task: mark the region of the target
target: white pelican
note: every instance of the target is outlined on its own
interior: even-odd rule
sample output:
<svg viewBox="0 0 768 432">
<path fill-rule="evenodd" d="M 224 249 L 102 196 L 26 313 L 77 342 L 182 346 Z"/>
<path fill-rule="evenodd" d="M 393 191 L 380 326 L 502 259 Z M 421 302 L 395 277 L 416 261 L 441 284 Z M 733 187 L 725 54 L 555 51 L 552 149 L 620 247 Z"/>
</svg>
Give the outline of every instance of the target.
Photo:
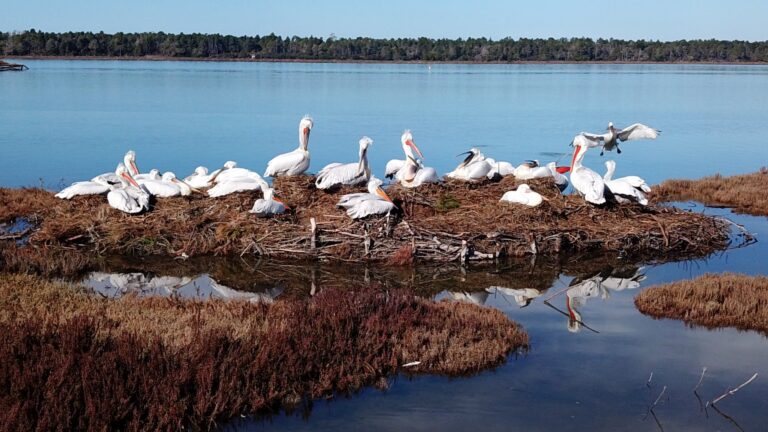
<svg viewBox="0 0 768 432">
<path fill-rule="evenodd" d="M 636 202 L 644 206 L 648 205 L 648 200 L 645 194 L 640 190 L 634 187 L 628 183 L 620 180 L 604 180 L 605 187 L 611 192 L 618 203 L 625 204 L 631 202 Z"/>
<path fill-rule="evenodd" d="M 598 205 L 606 202 L 604 195 L 605 184 L 602 178 L 599 174 L 592 170 L 583 166 L 582 161 L 589 147 L 597 146 L 582 135 L 577 135 L 574 139 L 572 143 L 575 149 L 571 165 L 571 170 L 570 179 L 574 189 L 585 198 L 587 202 Z"/>
<path fill-rule="evenodd" d="M 526 184 L 520 184 L 516 190 L 506 192 L 501 198 L 500 201 L 517 204 L 525 205 L 531 207 L 535 207 L 541 204 L 546 198 L 534 191 Z"/>
<path fill-rule="evenodd" d="M 139 185 L 143 185 L 149 193 L 157 197 L 166 198 L 166 197 L 185 196 L 189 195 L 192 191 L 191 187 L 177 179 L 174 173 L 170 172 L 166 172 L 159 178 L 136 180 Z"/>
<path fill-rule="evenodd" d="M 637 176 L 626 176 L 615 179 L 613 177 L 616 168 L 616 164 L 614 160 L 609 160 L 604 163 L 607 169 L 606 173 L 603 177 L 604 181 L 608 181 L 613 180 L 626 182 L 627 183 L 643 192 L 647 193 L 651 192 L 651 188 L 647 184 L 644 179 Z"/>
<path fill-rule="evenodd" d="M 445 175 L 450 178 L 468 181 L 480 180 L 485 178 L 492 168 L 490 164 L 485 160 L 485 156 L 476 148 L 472 148 L 470 151 L 463 153 L 468 155 L 456 169 Z"/>
<path fill-rule="evenodd" d="M 514 174 L 515 168 L 510 162 L 504 161 L 497 161 L 492 158 L 487 158 L 485 159 L 491 166 L 491 170 L 487 175 L 488 178 L 491 179 L 495 178 L 496 176 L 503 177 Z"/>
<path fill-rule="evenodd" d="M 269 187 L 268 183 L 256 173 L 252 173 L 259 177 L 251 176 L 233 177 L 224 182 L 219 182 L 213 187 L 207 190 L 207 194 L 211 197 L 219 197 L 238 192 L 249 191 L 263 190 Z"/>
<path fill-rule="evenodd" d="M 194 173 L 184 178 L 185 182 L 192 187 L 197 188 L 205 188 L 211 185 L 212 181 L 219 175 L 224 168 L 220 168 L 210 173 L 206 167 L 202 166 L 198 166 L 195 170 Z"/>
<path fill-rule="evenodd" d="M 257 215 L 259 217 L 268 217 L 284 213 L 284 212 L 290 208 L 282 201 L 274 196 L 274 189 L 266 186 L 263 190 L 264 197 L 256 200 L 250 213 Z"/>
<path fill-rule="evenodd" d="M 570 171 L 570 167 L 557 167 L 555 162 L 551 162 L 547 164 L 547 168 L 549 169 L 554 181 L 561 193 L 569 186 L 569 181 L 567 177 L 562 173 Z"/>
<path fill-rule="evenodd" d="M 159 176 L 159 170 L 153 169 L 148 173 L 141 174 L 136 164 L 136 155 L 133 150 L 129 150 L 124 157 L 124 164 L 127 170 L 136 181 L 139 182 L 142 180 L 156 180 Z"/>
<path fill-rule="evenodd" d="M 619 155 L 621 151 L 618 146 L 619 142 L 641 139 L 656 139 L 661 131 L 655 129 L 645 125 L 638 123 L 633 124 L 621 130 L 617 130 L 614 126 L 612 122 L 608 122 L 607 133 L 601 134 L 596 134 L 581 132 L 588 139 L 597 143 L 602 141 L 603 145 L 601 152 L 601 157 L 604 151 L 611 151 L 615 147 Z"/>
<path fill-rule="evenodd" d="M 90 181 L 86 181 L 76 182 L 56 194 L 55 197 L 62 199 L 71 199 L 76 196 L 91 195 L 97 195 L 109 192 L 109 183 L 108 179 L 102 176 L 98 176 Z"/>
<path fill-rule="evenodd" d="M 90 180 L 95 183 L 97 177 L 101 177 L 111 184 L 119 184 L 120 180 L 113 170 L 112 172 L 103 173 Z M 138 170 L 135 165 L 135 152 L 130 150 L 123 156 L 123 164 L 127 167 L 133 167 L 138 174 Z"/>
<path fill-rule="evenodd" d="M 228 182 L 230 179 L 246 177 L 256 180 L 261 180 L 262 178 L 257 172 L 244 168 L 238 167 L 235 161 L 227 161 L 222 168 L 216 171 L 211 177 L 209 183 L 221 183 Z"/>
<path fill-rule="evenodd" d="M 538 160 L 528 160 L 515 168 L 513 173 L 516 179 L 521 180 L 528 180 L 538 178 L 544 178 L 552 176 L 550 169 L 546 166 L 540 166 Z"/>
<path fill-rule="evenodd" d="M 363 218 L 372 215 L 377 215 L 389 213 L 395 206 L 391 199 L 381 187 L 382 181 L 372 176 L 368 183 L 368 193 L 355 193 L 342 196 L 337 206 L 347 209 L 347 214 L 354 219 Z"/>
<path fill-rule="evenodd" d="M 425 167 L 419 159 L 423 159 L 423 154 L 413 141 L 413 137 L 410 130 L 405 130 L 401 137 L 401 144 L 406 157 L 405 161 L 395 160 L 388 161 L 386 172 L 386 176 L 389 178 L 395 177 L 403 187 L 414 188 L 426 183 L 433 183 L 440 182 L 435 169 L 431 167 Z"/>
<path fill-rule="evenodd" d="M 108 202 L 111 207 L 126 213 L 135 214 L 148 210 L 149 206 L 150 194 L 143 186 L 139 185 L 121 162 L 116 170 L 116 174 L 120 180 L 122 187 L 118 188 L 110 184 L 106 183 L 111 190 L 107 195 Z"/>
<path fill-rule="evenodd" d="M 310 132 L 313 126 L 313 119 L 307 115 L 302 118 L 299 127 L 299 146 L 296 150 L 279 155 L 269 161 L 265 172 L 264 177 L 291 176 L 299 175 L 303 173 L 308 169 L 310 162 L 310 156 L 308 150 L 308 145 Z"/>
<path fill-rule="evenodd" d="M 326 165 L 323 169 L 318 172 L 315 184 L 318 189 L 324 190 L 339 186 L 347 185 L 352 186 L 366 183 L 370 177 L 371 173 L 370 167 L 368 162 L 367 153 L 369 146 L 373 144 L 373 140 L 367 136 L 363 136 L 359 141 L 359 158 L 358 162 L 345 164 L 339 163 L 333 163 Z"/>
</svg>

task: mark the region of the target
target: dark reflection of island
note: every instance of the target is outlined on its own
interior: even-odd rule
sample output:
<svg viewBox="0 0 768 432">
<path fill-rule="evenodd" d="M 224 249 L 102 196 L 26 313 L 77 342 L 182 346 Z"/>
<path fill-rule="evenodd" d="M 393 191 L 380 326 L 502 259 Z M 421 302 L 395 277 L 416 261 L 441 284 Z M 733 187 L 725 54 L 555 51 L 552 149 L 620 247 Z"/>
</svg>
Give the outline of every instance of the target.
<svg viewBox="0 0 768 432">
<path fill-rule="evenodd" d="M 153 257 L 145 258 L 109 257 L 100 262 L 92 279 L 101 279 L 103 294 L 111 297 L 134 286 L 140 286 L 139 291 L 167 296 L 171 292 L 192 296 L 195 290 L 200 290 L 201 296 L 236 297 L 234 293 L 226 290 L 249 293 L 265 293 L 279 286 L 283 291 L 280 298 L 299 298 L 311 296 L 325 289 L 349 289 L 362 283 L 371 283 L 383 289 L 408 289 L 423 297 L 433 297 L 442 292 L 454 292 L 449 296 L 482 305 L 489 295 L 503 296 L 521 307 L 528 305 L 552 288 L 562 275 L 572 275 L 582 280 L 600 276 L 605 287 L 612 290 L 626 289 L 632 287 L 631 275 L 622 274 L 626 266 L 618 267 L 615 259 L 603 257 L 583 257 L 559 260 L 540 258 L 533 262 L 529 259 L 508 259 L 498 263 L 465 267 L 452 263 L 405 266 L 388 266 L 377 263 L 300 263 L 261 259 L 238 259 L 214 257 L 200 257 L 181 260 Z M 103 274 L 122 274 L 122 276 L 107 277 Z"/>
</svg>

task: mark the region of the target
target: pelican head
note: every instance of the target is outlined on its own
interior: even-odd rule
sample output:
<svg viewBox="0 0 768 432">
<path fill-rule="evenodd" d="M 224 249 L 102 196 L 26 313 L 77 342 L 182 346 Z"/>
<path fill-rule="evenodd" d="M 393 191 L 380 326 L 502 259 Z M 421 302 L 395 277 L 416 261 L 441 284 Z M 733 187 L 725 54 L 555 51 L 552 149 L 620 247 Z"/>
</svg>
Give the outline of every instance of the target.
<svg viewBox="0 0 768 432">
<path fill-rule="evenodd" d="M 523 183 L 525 184 L 521 184 L 517 187 L 517 191 L 523 193 L 529 193 L 532 191 L 530 187 L 527 184 Z"/>
<path fill-rule="evenodd" d="M 124 167 L 133 175 L 138 175 L 139 171 L 136 164 L 136 155 L 133 150 L 129 150 L 124 156 Z"/>
<path fill-rule="evenodd" d="M 412 134 L 410 130 L 405 130 L 401 137 L 401 142 L 406 156 L 411 158 L 415 160 L 417 153 L 420 158 L 424 158 L 422 153 L 418 147 L 414 143 Z"/>
<path fill-rule="evenodd" d="M 606 130 L 613 130 L 614 128 L 614 124 L 611 122 L 609 122 Z"/>
<path fill-rule="evenodd" d="M 310 133 L 313 126 L 313 119 L 309 115 L 305 115 L 300 121 L 299 130 L 299 139 L 301 148 L 306 151 L 308 144 Z"/>
<path fill-rule="evenodd" d="M 125 183 L 123 184 L 128 184 L 132 185 L 137 188 L 140 188 L 139 184 L 135 180 L 126 167 L 123 163 L 119 163 L 114 173 L 122 180 L 120 181 Z"/>
<path fill-rule="evenodd" d="M 366 155 L 369 146 L 373 144 L 373 140 L 367 136 L 363 136 L 359 141 L 359 154 L 358 175 L 362 175 L 366 173 L 368 164 Z"/>
<path fill-rule="evenodd" d="M 458 154 L 457 156 L 466 155 L 468 155 L 467 156 L 459 166 L 462 167 L 466 166 L 476 158 L 477 158 L 482 155 L 481 154 L 479 149 L 475 147 L 474 147 L 469 150 L 469 151 Z"/>
<path fill-rule="evenodd" d="M 205 166 L 199 166 L 194 170 L 195 174 L 199 176 L 203 176 L 207 175 L 209 171 L 208 170 Z"/>
<path fill-rule="evenodd" d="M 224 169 L 231 169 L 236 167 L 237 165 L 238 164 L 234 161 L 227 161 L 223 166 Z"/>
<path fill-rule="evenodd" d="M 369 193 L 375 195 L 378 187 L 379 189 L 382 184 L 383 184 L 382 180 L 381 180 L 374 176 L 373 177 L 372 175 L 367 184 L 367 188 Z"/>
<path fill-rule="evenodd" d="M 369 137 L 367 136 L 363 136 L 359 141 L 359 145 L 361 150 L 363 149 L 367 149 L 369 146 L 373 144 L 373 140 Z"/>
</svg>

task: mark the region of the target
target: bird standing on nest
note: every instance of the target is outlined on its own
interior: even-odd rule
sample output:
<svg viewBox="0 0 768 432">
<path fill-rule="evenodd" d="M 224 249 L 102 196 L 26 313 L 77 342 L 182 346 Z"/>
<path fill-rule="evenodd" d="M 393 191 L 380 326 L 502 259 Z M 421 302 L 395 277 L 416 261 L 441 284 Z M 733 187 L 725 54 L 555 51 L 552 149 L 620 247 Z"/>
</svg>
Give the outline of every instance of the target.
<svg viewBox="0 0 768 432">
<path fill-rule="evenodd" d="M 293 176 L 302 174 L 309 168 L 310 162 L 310 156 L 308 150 L 308 145 L 310 133 L 313 126 L 313 119 L 307 115 L 301 119 L 299 127 L 299 147 L 293 151 L 279 155 L 269 161 L 263 177 Z"/>
</svg>

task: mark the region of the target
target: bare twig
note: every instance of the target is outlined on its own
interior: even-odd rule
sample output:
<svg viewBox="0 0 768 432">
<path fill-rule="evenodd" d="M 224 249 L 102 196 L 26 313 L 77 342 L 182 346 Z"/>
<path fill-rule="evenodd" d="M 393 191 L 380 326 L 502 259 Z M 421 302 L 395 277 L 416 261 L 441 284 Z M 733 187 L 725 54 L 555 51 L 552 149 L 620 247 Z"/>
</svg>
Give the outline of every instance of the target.
<svg viewBox="0 0 768 432">
<path fill-rule="evenodd" d="M 701 384 L 704 378 L 707 367 L 703 367 L 701 375 L 699 380 L 695 387 L 694 386 L 693 393 L 694 391 L 694 394 Z"/>
<path fill-rule="evenodd" d="M 729 389 L 723 394 L 717 398 L 707 403 L 707 406 L 714 405 L 723 399 L 734 394 L 744 387 L 749 384 L 757 378 L 758 373 L 754 373 L 754 375 L 746 381 L 740 385 L 733 389 Z"/>
</svg>

